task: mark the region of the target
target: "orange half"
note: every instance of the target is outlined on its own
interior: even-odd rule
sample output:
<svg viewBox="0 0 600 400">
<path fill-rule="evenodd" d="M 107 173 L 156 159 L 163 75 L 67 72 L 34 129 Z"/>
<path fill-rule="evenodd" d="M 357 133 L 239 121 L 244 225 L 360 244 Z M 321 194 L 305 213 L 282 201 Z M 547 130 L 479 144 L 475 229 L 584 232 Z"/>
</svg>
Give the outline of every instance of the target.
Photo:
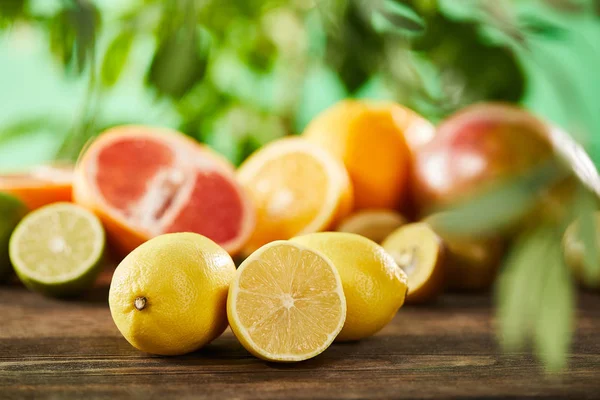
<svg viewBox="0 0 600 400">
<path fill-rule="evenodd" d="M 310 233 L 328 229 L 350 212 L 353 204 L 352 187 L 343 164 L 318 146 L 299 138 L 286 138 L 274 142 L 255 152 L 238 170 L 238 178 L 250 194 L 257 208 L 257 222 L 256 227 L 247 244 L 245 250 L 248 254 L 265 244 L 275 240 L 285 240 L 300 234 Z"/>
</svg>

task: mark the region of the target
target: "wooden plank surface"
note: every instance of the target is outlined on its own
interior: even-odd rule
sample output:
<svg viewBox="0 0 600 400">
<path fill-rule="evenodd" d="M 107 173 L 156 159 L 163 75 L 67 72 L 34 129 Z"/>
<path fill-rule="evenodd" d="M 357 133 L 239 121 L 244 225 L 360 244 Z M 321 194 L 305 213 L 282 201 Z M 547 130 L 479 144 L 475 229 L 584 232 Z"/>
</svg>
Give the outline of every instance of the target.
<svg viewBox="0 0 600 400">
<path fill-rule="evenodd" d="M 411 398 L 460 397 L 465 398 L 542 397 L 600 398 L 600 295 L 580 294 L 577 330 L 569 370 L 559 376 L 547 377 L 530 355 L 522 354 L 503 355 L 499 353 L 494 336 L 490 297 L 483 295 L 447 295 L 436 304 L 424 307 L 404 307 L 391 324 L 376 336 L 357 343 L 335 344 L 319 357 L 306 362 L 290 365 L 266 363 L 253 357 L 242 348 L 229 331 L 206 348 L 184 357 L 161 357 L 146 355 L 132 348 L 120 335 L 112 321 L 107 304 L 107 278 L 84 299 L 73 301 L 51 300 L 29 292 L 19 286 L 0 287 L 0 399 L 51 399 L 140 398 L 146 399 L 229 398 Z"/>
</svg>

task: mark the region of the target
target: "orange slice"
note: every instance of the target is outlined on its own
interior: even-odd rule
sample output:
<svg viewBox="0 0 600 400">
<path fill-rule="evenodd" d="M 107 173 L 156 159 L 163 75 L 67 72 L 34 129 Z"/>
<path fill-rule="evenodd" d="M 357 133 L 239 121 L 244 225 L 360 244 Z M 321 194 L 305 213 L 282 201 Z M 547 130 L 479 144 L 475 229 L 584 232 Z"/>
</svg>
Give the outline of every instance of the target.
<svg viewBox="0 0 600 400">
<path fill-rule="evenodd" d="M 330 261 L 319 253 L 297 244 L 285 241 L 277 241 L 262 247 L 245 260 L 238 270 L 236 276 L 230 285 L 227 304 L 227 312 L 230 325 L 234 334 L 246 349 L 257 357 L 270 361 L 290 362 L 306 360 L 320 354 L 331 344 L 343 327 L 346 315 L 346 302 L 339 274 Z"/>
<path fill-rule="evenodd" d="M 260 149 L 244 162 L 238 171 L 238 179 L 251 195 L 257 208 L 257 220 L 256 227 L 246 246 L 246 254 L 274 240 L 288 239 L 299 234 L 316 232 L 327 229 L 350 212 L 353 202 L 351 186 L 347 173 L 341 163 L 319 147 L 300 138 L 286 138 L 274 142 Z"/>
</svg>

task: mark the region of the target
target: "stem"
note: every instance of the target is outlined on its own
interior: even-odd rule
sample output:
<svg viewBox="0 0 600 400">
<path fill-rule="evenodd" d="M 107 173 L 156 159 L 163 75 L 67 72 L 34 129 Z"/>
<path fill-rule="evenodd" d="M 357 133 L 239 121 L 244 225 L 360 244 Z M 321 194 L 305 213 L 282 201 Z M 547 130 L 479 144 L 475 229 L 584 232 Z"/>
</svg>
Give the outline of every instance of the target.
<svg viewBox="0 0 600 400">
<path fill-rule="evenodd" d="M 137 297 L 134 302 L 134 304 L 135 308 L 139 311 L 142 311 L 146 306 L 147 301 L 145 297 Z"/>
</svg>

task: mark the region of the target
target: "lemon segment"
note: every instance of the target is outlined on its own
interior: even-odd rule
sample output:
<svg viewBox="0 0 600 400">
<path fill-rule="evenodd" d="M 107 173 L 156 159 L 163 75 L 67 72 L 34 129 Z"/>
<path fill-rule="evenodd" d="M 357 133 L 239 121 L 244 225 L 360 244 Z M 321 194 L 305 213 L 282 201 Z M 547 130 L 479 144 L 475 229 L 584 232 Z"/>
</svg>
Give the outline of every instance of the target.
<svg viewBox="0 0 600 400">
<path fill-rule="evenodd" d="M 241 265 L 235 278 L 230 287 L 227 306 L 229 322 L 233 332 L 247 350 L 256 356 L 265 360 L 289 362 L 306 360 L 323 352 L 333 341 L 342 328 L 346 314 L 346 303 L 339 275 L 332 263 L 320 254 L 299 245 L 284 241 L 276 241 L 262 247 L 245 260 Z"/>
</svg>

